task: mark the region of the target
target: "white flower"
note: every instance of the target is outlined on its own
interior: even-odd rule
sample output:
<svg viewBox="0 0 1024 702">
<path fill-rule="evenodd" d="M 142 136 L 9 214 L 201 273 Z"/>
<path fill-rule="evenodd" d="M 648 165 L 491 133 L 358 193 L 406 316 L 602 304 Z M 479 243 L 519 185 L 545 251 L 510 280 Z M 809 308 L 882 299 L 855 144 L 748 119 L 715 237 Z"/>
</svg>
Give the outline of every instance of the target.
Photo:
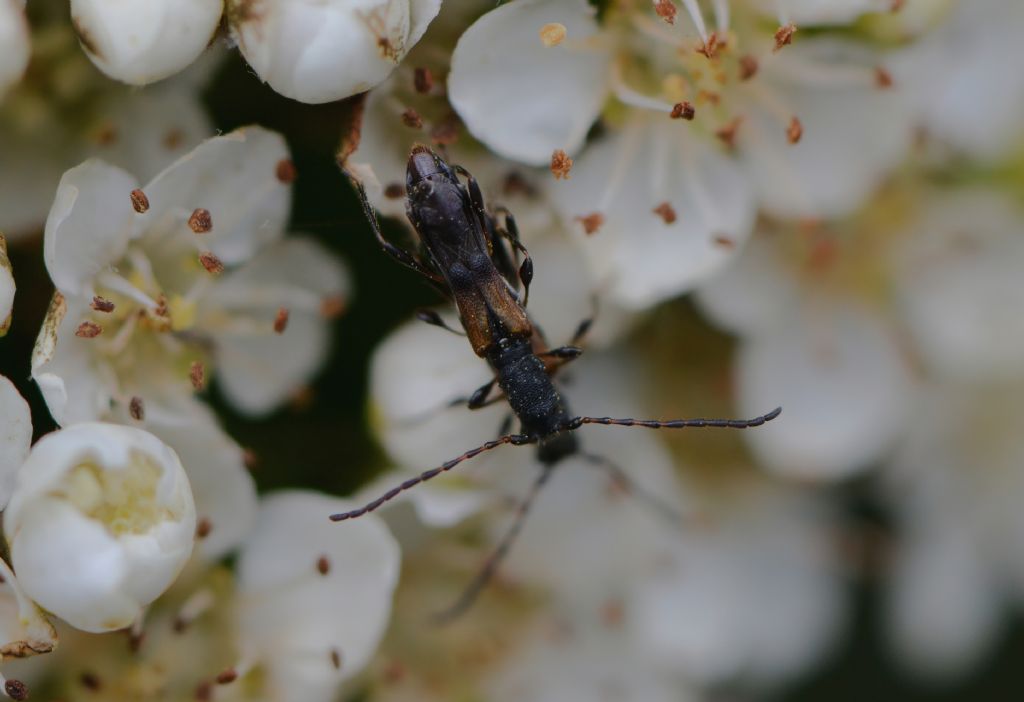
<svg viewBox="0 0 1024 702">
<path fill-rule="evenodd" d="M 772 404 L 784 406 L 786 420 L 743 435 L 765 465 L 783 474 L 808 478 L 840 478 L 868 468 L 886 452 L 905 426 L 914 385 L 893 333 L 873 311 L 840 301 L 823 301 L 776 320 L 773 330 L 745 339 L 736 362 L 739 413 L 757 412 Z"/>
<path fill-rule="evenodd" d="M 39 604 L 77 628 L 97 632 L 127 627 L 174 581 L 192 551 L 196 525 L 195 509 L 188 479 L 175 453 L 151 434 L 136 428 L 85 422 L 48 435 L 37 443 L 19 471 L 16 487 L 4 515 L 5 534 L 11 549 L 12 563 L 24 591 Z"/>
<path fill-rule="evenodd" d="M 482 17 L 459 39 L 448 80 L 452 103 L 470 131 L 498 153 L 533 165 L 546 162 L 557 148 L 574 154 L 603 109 L 609 137 L 582 150 L 566 182 L 548 178 L 548 190 L 568 225 L 590 235 L 578 239 L 598 279 L 610 278 L 620 303 L 642 308 L 683 292 L 724 265 L 749 236 L 757 204 L 781 216 L 826 217 L 853 211 L 904 155 L 911 139 L 910 116 L 904 99 L 880 64 L 880 55 L 858 45 L 828 38 L 802 40 L 775 55 L 771 50 L 776 40 L 750 17 L 729 18 L 729 2 L 714 2 L 717 30 L 709 31 L 696 1 L 684 3 L 698 33 L 689 37 L 682 21 L 667 25 L 647 5 L 612 4 L 597 27 L 591 6 L 581 0 L 523 1 L 502 6 Z M 545 49 L 537 33 L 541 25 L 556 21 L 570 28 L 559 45 Z"/>
<path fill-rule="evenodd" d="M 239 408 L 251 414 L 266 414 L 309 378 L 323 359 L 328 341 L 327 316 L 336 312 L 347 286 L 341 265 L 306 238 L 282 238 L 294 171 L 280 136 L 254 127 L 206 142 L 141 188 L 127 172 L 94 160 L 68 172 L 62 180 L 47 226 L 43 252 L 58 292 L 33 354 L 33 374 L 54 417 L 62 424 L 101 419 L 144 425 L 178 450 L 195 485 L 200 515 L 213 528 L 203 553 L 217 557 L 239 542 L 255 513 L 255 491 L 240 449 L 217 426 L 215 418 L 192 398 L 216 371 L 226 396 Z"/>
<path fill-rule="evenodd" d="M 741 250 L 752 229 L 756 212 L 753 194 L 738 165 L 718 154 L 714 146 L 679 131 L 679 126 L 668 120 L 642 116 L 635 119 L 620 132 L 588 148 L 577 160 L 570 180 L 551 189 L 557 207 L 566 223 L 596 214 L 602 218 L 595 231 L 587 233 L 575 225 L 577 243 L 595 279 L 603 284 L 614 301 L 630 309 L 641 310 L 685 292 L 717 273 Z"/>
<path fill-rule="evenodd" d="M 937 191 L 927 198 L 922 216 L 911 224 L 892 262 L 898 305 L 909 331 L 929 369 L 939 375 L 971 380 L 1010 379 L 1024 375 L 1024 319 L 1019 312 L 1024 302 L 1024 290 L 1019 274 L 1024 264 L 1024 243 L 1019 234 L 1024 226 L 1024 212 L 1011 200 L 995 191 L 961 189 L 953 191 Z"/>
<path fill-rule="evenodd" d="M 1024 118 L 1024 73 L 1004 69 L 1024 62 L 1024 49 L 1016 39 L 1024 28 L 1024 4 L 999 0 L 976 0 L 955 3 L 940 27 L 926 35 L 921 41 L 904 49 L 893 63 L 893 72 L 897 80 L 906 86 L 912 96 L 916 118 L 928 136 L 956 150 L 981 159 L 998 160 L 1021 138 L 1021 123 Z"/>
<path fill-rule="evenodd" d="M 920 400 L 913 424 L 898 451 L 884 485 L 887 502 L 895 510 L 898 539 L 893 552 L 887 592 L 887 624 L 893 647 L 904 663 L 921 675 L 944 680 L 965 674 L 978 664 L 997 644 L 1012 611 L 1024 600 L 1024 520 L 1019 504 L 1024 485 L 1024 443 L 1020 430 L 1024 415 L 1020 378 L 999 384 L 970 384 L 960 381 L 935 383 Z"/>
<path fill-rule="evenodd" d="M 240 555 L 238 566 L 239 592 L 239 647 L 247 664 L 265 666 L 270 698 L 283 701 L 328 702 L 337 698 L 339 684 L 360 672 L 372 657 L 388 623 L 401 560 L 398 546 L 384 524 L 373 514 L 339 525 L 327 520 L 329 514 L 354 508 L 355 503 L 310 492 L 291 491 L 274 494 L 263 500 L 255 528 Z"/>
<path fill-rule="evenodd" d="M 288 211 L 293 170 L 281 137 L 256 127 L 208 140 L 141 188 L 130 174 L 98 161 L 89 161 L 64 175 L 47 223 L 44 255 L 60 296 L 37 346 L 32 370 L 55 417 L 62 423 L 97 418 L 116 406 L 129 408 L 133 397 L 143 401 L 146 415 L 174 411 L 174 404 L 204 385 L 213 370 L 219 373 L 226 394 L 242 411 L 265 414 L 314 371 L 326 349 L 325 307 L 337 306 L 346 287 L 340 264 L 304 239 L 281 239 Z"/>
<path fill-rule="evenodd" d="M 885 250 L 871 244 L 889 240 L 881 229 L 874 240 L 823 234 L 820 243 L 793 231 L 793 237 L 781 232 L 756 236 L 736 264 L 698 291 L 698 301 L 714 322 L 740 335 L 741 343 L 734 367 L 740 414 L 775 405 L 784 406 L 784 420 L 743 435 L 765 465 L 783 474 L 808 478 L 841 478 L 867 468 L 883 456 L 906 425 L 914 383 L 894 326 L 885 318 L 885 308 L 856 285 L 874 285 L 874 269 L 860 270 L 859 265 L 885 269 Z"/>
<path fill-rule="evenodd" d="M 243 55 L 259 76 L 281 94 L 303 102 L 320 103 L 336 100 L 367 90 L 385 79 L 422 35 L 441 7 L 440 0 L 229 0 L 227 12 L 229 25 Z"/>
<path fill-rule="evenodd" d="M 712 478 L 710 489 L 701 490 L 699 483 L 691 484 L 704 521 L 680 533 L 673 541 L 659 571 L 637 581 L 625 599 L 624 606 L 633 646 L 658 665 L 706 686 L 739 681 L 765 686 L 787 681 L 821 660 L 838 637 L 843 618 L 841 574 L 833 559 L 829 514 L 813 496 L 748 479 L 747 485 L 737 481 L 722 485 Z M 718 465 L 715 471 L 728 471 L 731 467 Z"/>
<path fill-rule="evenodd" d="M 211 42 L 218 27 L 223 9 L 223 0 L 71 0 L 71 18 L 83 48 L 95 65 L 112 78 L 135 85 L 151 83 L 181 71 L 198 58 Z"/>
<path fill-rule="evenodd" d="M 17 0 L 0 0 L 0 102 L 9 88 L 19 80 L 27 67 L 30 53 L 30 42 L 29 29 L 23 10 L 24 3 Z"/>
</svg>

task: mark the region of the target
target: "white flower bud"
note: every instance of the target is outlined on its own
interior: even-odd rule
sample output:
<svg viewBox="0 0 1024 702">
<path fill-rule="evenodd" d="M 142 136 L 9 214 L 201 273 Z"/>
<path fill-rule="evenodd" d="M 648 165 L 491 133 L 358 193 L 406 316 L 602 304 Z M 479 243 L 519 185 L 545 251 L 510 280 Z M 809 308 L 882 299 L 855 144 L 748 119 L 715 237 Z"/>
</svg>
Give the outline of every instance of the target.
<svg viewBox="0 0 1024 702">
<path fill-rule="evenodd" d="M 129 627 L 145 607 L 169 587 L 187 561 L 195 538 L 196 512 L 188 480 L 176 454 L 152 434 L 136 428 L 98 423 L 80 423 L 48 435 L 36 443 L 19 472 L 15 489 L 3 519 L 13 564 L 24 592 L 42 606 L 76 627 L 93 633 Z"/>
<path fill-rule="evenodd" d="M 82 46 L 95 65 L 112 78 L 135 85 L 151 83 L 181 71 L 194 61 L 209 44 L 219 25 L 223 7 L 222 0 L 71 0 L 71 17 Z"/>
<path fill-rule="evenodd" d="M 341 99 L 369 89 L 384 80 L 422 35 L 440 8 L 440 0 L 228 0 L 228 18 L 232 33 L 243 55 L 261 78 L 285 96 L 308 103 L 321 103 Z"/>
<path fill-rule="evenodd" d="M 0 0 L 0 99 L 2 99 L 7 89 L 19 81 L 27 66 L 30 53 L 29 29 L 24 14 L 23 3 L 18 0 Z"/>
</svg>

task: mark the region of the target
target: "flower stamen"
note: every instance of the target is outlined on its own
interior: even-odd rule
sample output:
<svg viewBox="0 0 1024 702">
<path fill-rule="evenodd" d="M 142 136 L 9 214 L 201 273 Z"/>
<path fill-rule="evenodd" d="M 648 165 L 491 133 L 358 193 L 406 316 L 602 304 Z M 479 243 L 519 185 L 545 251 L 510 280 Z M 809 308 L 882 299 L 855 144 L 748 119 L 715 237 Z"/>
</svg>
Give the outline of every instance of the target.
<svg viewBox="0 0 1024 702">
<path fill-rule="evenodd" d="M 191 214 L 188 220 L 188 226 L 196 234 L 208 233 L 212 228 L 212 218 L 211 214 L 207 209 L 201 208 L 196 208 Z"/>
<path fill-rule="evenodd" d="M 570 179 L 570 172 L 573 165 L 573 161 L 563 149 L 556 149 L 552 154 L 550 165 L 550 170 L 556 180 L 566 179 Z"/>
<path fill-rule="evenodd" d="M 150 204 L 147 195 L 140 189 L 133 189 L 130 194 L 130 198 L 134 211 L 140 214 L 147 212 L 150 208 Z"/>
<path fill-rule="evenodd" d="M 100 325 L 90 321 L 83 321 L 77 328 L 75 332 L 75 336 L 80 338 L 91 339 L 95 338 L 102 333 L 103 329 Z"/>
<path fill-rule="evenodd" d="M 202 391 L 205 387 L 205 371 L 204 364 L 200 361 L 194 361 L 190 364 L 189 377 L 193 388 L 197 391 Z"/>
<path fill-rule="evenodd" d="M 773 51 L 778 52 L 785 46 L 791 45 L 793 37 L 797 30 L 796 26 L 790 22 L 780 26 L 774 35 L 775 45 Z"/>
</svg>

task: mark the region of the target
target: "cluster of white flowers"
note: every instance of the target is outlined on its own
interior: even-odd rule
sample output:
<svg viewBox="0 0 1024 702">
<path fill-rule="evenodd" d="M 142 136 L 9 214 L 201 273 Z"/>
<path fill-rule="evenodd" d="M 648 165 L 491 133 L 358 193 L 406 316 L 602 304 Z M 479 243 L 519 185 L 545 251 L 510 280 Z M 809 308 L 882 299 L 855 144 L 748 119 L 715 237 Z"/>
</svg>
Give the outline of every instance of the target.
<svg viewBox="0 0 1024 702">
<path fill-rule="evenodd" d="M 0 232 L 0 338 L 30 324 L 36 344 L 0 376 L 0 692 L 21 700 L 37 685 L 57 699 L 77 699 L 82 689 L 116 699 L 332 702 L 343 695 L 372 700 L 702 700 L 728 689 L 749 700 L 773 695 L 828 660 L 849 634 L 851 581 L 877 591 L 889 653 L 911 672 L 941 680 L 968 673 L 993 652 L 1024 596 L 1024 522 L 1017 504 L 1024 485 L 1024 208 L 1013 191 L 1024 171 L 1024 71 L 1015 72 L 1024 5 L 1016 0 L 518 0 L 139 0 L 0 1 Z M 538 483 L 535 450 L 503 446 L 386 502 L 380 511 L 333 525 L 327 516 L 348 511 L 513 427 L 505 401 L 466 412 L 467 397 L 493 376 L 464 338 L 418 322 L 403 323 L 376 344 L 367 371 L 369 429 L 385 450 L 388 469 L 344 499 L 287 480 L 257 484 L 252 455 L 227 431 L 217 408 L 273 428 L 277 412 L 313 384 L 330 351 L 332 323 L 352 299 L 349 269 L 312 234 L 289 233 L 295 183 L 309 187 L 283 136 L 257 125 L 217 134 L 200 101 L 225 53 L 216 44 L 231 45 L 269 90 L 304 104 L 349 100 L 336 159 L 384 216 L 405 220 L 407 159 L 414 144 L 427 144 L 474 175 L 492 212 L 511 211 L 535 266 L 528 315 L 557 347 L 588 319 L 584 355 L 557 376 L 570 408 L 590 417 L 755 416 L 781 404 L 781 418 L 741 434 L 589 426 L 578 432 L 581 449 L 558 464 L 475 608 L 441 629 L 425 626 L 428 615 L 459 599 Z M 883 529 L 849 515 L 850 492 L 887 516 Z M 31 256 L 52 283 L 52 298 L 31 299 Z M 311 120 L 336 113 L 277 100 L 280 110 Z M 291 476 L 304 457 L 299 446 L 276 471 Z M 419 317 L 460 326 L 450 309 Z"/>
<path fill-rule="evenodd" d="M 338 539 L 325 516 L 350 505 L 312 492 L 268 496 L 260 508 L 244 452 L 221 428 L 212 411 L 197 398 L 214 378 L 233 406 L 248 415 L 266 415 L 310 379 L 328 351 L 328 322 L 343 308 L 348 291 L 347 273 L 337 260 L 309 237 L 283 236 L 297 171 L 279 134 L 253 127 L 207 140 L 142 185 L 125 170 L 92 158 L 61 177 L 45 227 L 42 256 L 56 289 L 31 358 L 32 374 L 53 418 L 63 427 L 29 446 L 33 428 L 28 406 L 9 380 L 0 380 L 4 432 L 0 455 L 0 498 L 11 565 L 5 565 L 4 659 L 48 652 L 56 646 L 56 632 L 42 610 L 87 633 L 128 629 L 137 640 L 148 630 L 148 612 L 191 560 L 193 571 L 206 572 L 224 555 L 239 553 L 231 673 L 205 669 L 204 676 L 224 684 L 249 674 L 275 699 L 330 700 L 341 683 L 364 667 L 382 634 L 398 572 L 398 550 L 386 527 L 373 517 Z M 207 613 L 214 595 L 199 587 L 177 615 L 188 624 Z M 1 315 L 9 326 L 15 292 L 13 274 L 4 249 Z M 23 681 L 10 678 L 9 696 L 26 695 Z M 321 665 L 308 662 L 315 649 Z"/>
</svg>

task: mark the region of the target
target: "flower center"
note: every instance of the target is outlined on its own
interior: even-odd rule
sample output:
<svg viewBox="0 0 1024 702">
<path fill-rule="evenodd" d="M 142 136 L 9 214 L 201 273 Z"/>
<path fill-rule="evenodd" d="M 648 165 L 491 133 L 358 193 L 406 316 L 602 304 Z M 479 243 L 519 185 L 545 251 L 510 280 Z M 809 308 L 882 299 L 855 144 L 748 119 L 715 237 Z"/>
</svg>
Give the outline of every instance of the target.
<svg viewBox="0 0 1024 702">
<path fill-rule="evenodd" d="M 662 2 L 653 11 L 645 5 L 624 2 L 609 10 L 605 22 L 618 49 L 612 71 L 611 88 L 620 105 L 661 112 L 676 117 L 687 111 L 687 119 L 695 119 L 692 127 L 718 138 L 726 147 L 733 147 L 738 134 L 755 128 L 745 123 L 751 112 L 767 115 L 777 126 L 776 137 L 792 144 L 800 142 L 804 126 L 783 90 L 787 84 L 828 87 L 889 87 L 892 78 L 882 67 L 858 66 L 843 57 L 816 59 L 785 49 L 794 39 L 798 30 L 780 9 L 778 24 L 742 3 L 730 5 L 726 0 L 709 0 L 716 28 L 709 29 L 697 0 L 685 0 L 682 4 L 692 21 L 684 22 Z M 607 117 L 614 121 L 617 115 L 614 105 Z M 764 71 L 772 75 L 767 79 L 760 77 Z"/>
<path fill-rule="evenodd" d="M 205 335 L 197 331 L 198 301 L 210 281 L 207 274 L 197 275 L 199 264 L 192 259 L 181 263 L 182 271 L 169 270 L 158 276 L 148 256 L 138 246 L 132 246 L 115 269 L 103 272 L 96 278 L 95 293 L 88 318 L 79 325 L 77 335 L 90 338 L 95 347 L 113 367 L 120 378 L 129 379 L 152 369 L 154 358 L 163 366 L 176 370 L 183 383 L 187 378 L 191 364 L 204 361 L 208 351 Z M 161 278 L 193 282 L 191 288 L 183 293 L 161 282 Z"/>
<path fill-rule="evenodd" d="M 72 469 L 69 473 L 61 496 L 68 500 L 86 516 L 102 523 L 110 534 L 116 536 L 147 533 L 161 522 L 177 518 L 170 507 L 161 503 L 157 498 L 157 489 L 161 474 L 160 466 L 150 457 L 138 451 L 132 453 L 129 465 L 118 470 L 106 470 L 91 462 L 85 462 Z"/>
</svg>

